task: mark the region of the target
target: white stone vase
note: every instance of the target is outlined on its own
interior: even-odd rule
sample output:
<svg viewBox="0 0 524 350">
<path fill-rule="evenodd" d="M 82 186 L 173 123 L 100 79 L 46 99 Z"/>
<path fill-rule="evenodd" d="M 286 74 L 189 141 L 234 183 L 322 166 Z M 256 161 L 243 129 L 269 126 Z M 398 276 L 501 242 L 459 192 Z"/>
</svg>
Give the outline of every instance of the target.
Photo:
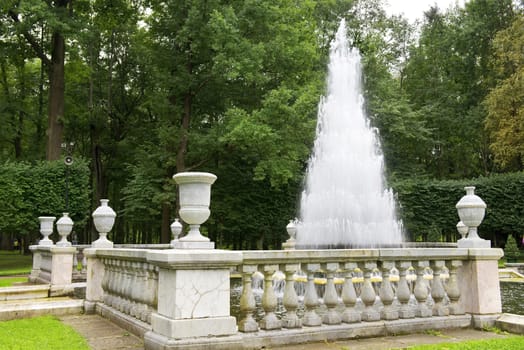
<svg viewBox="0 0 524 350">
<path fill-rule="evenodd" d="M 294 242 L 296 239 L 297 229 L 296 224 L 296 220 L 290 220 L 290 221 L 286 227 L 286 230 L 289 236 L 288 242 Z"/>
<path fill-rule="evenodd" d="M 39 241 L 39 245 L 54 245 L 53 241 L 48 237 L 53 233 L 53 224 L 56 219 L 56 217 L 46 216 L 40 216 L 42 217 L 38 217 L 38 218 L 40 222 L 40 232 L 44 238 Z"/>
<path fill-rule="evenodd" d="M 99 238 L 91 244 L 96 248 L 112 248 L 114 243 L 107 239 L 107 235 L 111 230 L 115 222 L 116 214 L 112 208 L 108 205 L 109 199 L 101 199 L 100 201 L 101 205 L 93 212 L 92 216 L 95 227 L 99 234 Z"/>
<path fill-rule="evenodd" d="M 479 237 L 477 229 L 484 217 L 487 205 L 481 198 L 474 193 L 475 187 L 473 186 L 468 186 L 464 188 L 466 191 L 466 195 L 462 197 L 456 205 L 459 217 L 463 224 L 468 227 L 468 237 L 461 242 L 467 243 L 467 247 L 483 247 L 490 248 L 490 242 Z"/>
<path fill-rule="evenodd" d="M 184 172 L 178 173 L 173 176 L 174 181 L 178 184 L 179 190 L 179 197 L 180 207 L 179 214 L 180 218 L 190 226 L 190 230 L 187 235 L 179 239 L 181 243 L 185 242 L 198 243 L 193 246 L 187 248 L 212 248 L 206 243 L 210 243 L 209 238 L 202 236 L 199 229 L 200 225 L 204 223 L 210 216 L 210 209 L 209 209 L 211 194 L 211 186 L 217 178 L 214 174 L 202 172 Z M 198 245 L 199 242 L 204 244 Z"/>
<path fill-rule="evenodd" d="M 69 213 L 63 213 L 63 215 L 56 223 L 57 230 L 59 235 L 60 235 L 61 239 L 60 241 L 56 243 L 57 246 L 62 247 L 71 247 L 71 243 L 66 239 L 71 232 L 74 224 L 72 220 L 69 216 Z"/>
<path fill-rule="evenodd" d="M 170 243 L 171 247 L 175 248 L 175 241 L 176 243 L 179 239 L 178 238 L 183 228 L 181 223 L 180 223 L 178 218 L 176 218 L 174 222 L 170 225 L 170 227 L 173 237 L 172 241 Z"/>
<path fill-rule="evenodd" d="M 296 245 L 296 243 L 297 225 L 296 227 L 297 220 L 296 219 L 294 220 L 290 220 L 290 221 L 286 227 L 286 230 L 289 236 L 288 240 L 282 244 L 282 248 L 285 250 L 294 250 Z"/>
<path fill-rule="evenodd" d="M 468 232 L 468 227 L 461 221 L 459 221 L 456 226 L 457 230 L 461 236 L 461 240 L 466 239 L 466 236 Z"/>
</svg>

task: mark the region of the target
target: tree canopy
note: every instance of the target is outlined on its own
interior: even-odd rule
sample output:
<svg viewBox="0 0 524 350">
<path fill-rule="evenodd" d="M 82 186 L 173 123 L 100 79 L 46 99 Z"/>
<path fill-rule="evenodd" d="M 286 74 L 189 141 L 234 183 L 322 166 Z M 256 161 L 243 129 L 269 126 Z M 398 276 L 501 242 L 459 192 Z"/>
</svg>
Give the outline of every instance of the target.
<svg viewBox="0 0 524 350">
<path fill-rule="evenodd" d="M 213 187 L 212 215 L 204 229 L 219 246 L 235 248 L 277 248 L 286 237 L 285 223 L 294 217 L 307 162 L 313 143 L 319 97 L 324 93 L 329 44 L 341 19 L 346 18 L 349 39 L 363 53 L 365 107 L 373 127 L 378 130 L 386 162 L 386 176 L 391 183 L 472 178 L 502 172 L 522 171 L 524 146 L 523 105 L 523 3 L 510 0 L 469 0 L 463 8 L 430 8 L 420 22 L 412 23 L 400 16 L 387 16 L 383 0 L 168 0 L 139 0 L 127 1 L 89 0 L 63 1 L 7 0 L 0 7 L 0 160 L 10 169 L 14 163 L 33 164 L 43 159 L 56 160 L 66 155 L 60 144 L 74 141 L 74 158 L 85 159 L 91 211 L 101 198 L 109 198 L 118 215 L 113 239 L 117 242 L 169 242 L 169 225 L 177 214 L 177 199 L 172 174 L 182 171 L 208 171 L 219 175 Z M 0 227 L 0 236 L 22 231 L 30 218 L 6 219 L 10 226 Z M 6 181 L 0 185 L 0 193 L 14 203 L 24 194 Z M 76 219 L 87 224 L 88 211 L 83 209 Z M 83 238 L 88 241 L 90 226 L 85 224 Z M 411 222 L 408 226 L 417 231 L 421 226 Z"/>
</svg>

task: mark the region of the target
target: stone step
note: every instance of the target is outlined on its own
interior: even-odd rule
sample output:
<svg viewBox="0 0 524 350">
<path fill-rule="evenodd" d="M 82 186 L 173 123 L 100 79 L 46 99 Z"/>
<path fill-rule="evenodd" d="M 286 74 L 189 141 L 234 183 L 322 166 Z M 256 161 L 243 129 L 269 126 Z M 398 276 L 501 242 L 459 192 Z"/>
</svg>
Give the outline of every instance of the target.
<svg viewBox="0 0 524 350">
<path fill-rule="evenodd" d="M 495 323 L 496 327 L 511 333 L 524 334 L 524 315 L 510 314 L 505 313 L 498 318 Z"/>
<path fill-rule="evenodd" d="M 16 300 L 0 301 L 0 321 L 4 321 L 21 318 L 27 318 L 44 315 L 53 315 L 58 316 L 78 314 L 83 313 L 83 308 L 84 300 L 80 299 L 75 299 L 68 297 L 55 297 L 53 298 L 44 298 L 32 299 Z"/>
<path fill-rule="evenodd" d="M 27 285 L 4 287 L 0 287 L 0 301 L 20 300 L 29 299 L 46 298 L 49 296 L 50 284 L 39 284 L 37 285 Z"/>
</svg>

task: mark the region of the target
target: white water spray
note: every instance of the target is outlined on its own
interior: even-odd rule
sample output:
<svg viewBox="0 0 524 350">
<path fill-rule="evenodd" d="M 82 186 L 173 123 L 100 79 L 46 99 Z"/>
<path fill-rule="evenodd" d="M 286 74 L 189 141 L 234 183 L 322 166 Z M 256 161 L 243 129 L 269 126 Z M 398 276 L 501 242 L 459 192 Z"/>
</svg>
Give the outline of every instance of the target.
<svg viewBox="0 0 524 350">
<path fill-rule="evenodd" d="M 365 114 L 361 92 L 361 72 L 360 55 L 357 49 L 350 48 L 346 34 L 346 21 L 342 20 L 330 49 L 327 96 L 320 99 L 316 136 L 313 153 L 310 159 L 300 205 L 300 221 L 297 226 L 297 247 L 372 247 L 398 245 L 402 242 L 402 232 L 401 225 L 396 216 L 395 203 L 392 191 L 386 188 L 383 174 L 384 162 L 376 131 L 371 128 Z"/>
</svg>

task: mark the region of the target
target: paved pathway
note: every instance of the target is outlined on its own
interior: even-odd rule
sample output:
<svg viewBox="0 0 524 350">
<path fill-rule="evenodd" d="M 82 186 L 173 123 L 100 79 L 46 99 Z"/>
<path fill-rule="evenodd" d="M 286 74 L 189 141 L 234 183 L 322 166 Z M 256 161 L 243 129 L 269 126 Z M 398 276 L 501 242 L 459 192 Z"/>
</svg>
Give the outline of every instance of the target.
<svg viewBox="0 0 524 350">
<path fill-rule="evenodd" d="M 64 316 L 59 318 L 62 322 L 73 327 L 79 333 L 86 338 L 92 350 L 118 350 L 123 349 L 144 350 L 144 345 L 143 340 L 130 333 L 104 318 L 98 315 L 76 315 L 72 316 Z"/>
<path fill-rule="evenodd" d="M 457 342 L 476 339 L 500 338 L 508 336 L 507 335 L 470 329 L 463 329 L 459 330 L 446 330 L 416 334 L 352 340 L 331 342 L 293 345 L 269 348 L 275 350 L 340 350 L 344 349 L 359 350 L 377 350 L 404 349 L 414 345 Z M 75 315 L 59 317 L 63 322 L 71 326 L 87 339 L 92 350 L 118 350 L 123 349 L 144 350 L 143 340 L 137 337 L 104 318 L 98 315 Z"/>
</svg>

